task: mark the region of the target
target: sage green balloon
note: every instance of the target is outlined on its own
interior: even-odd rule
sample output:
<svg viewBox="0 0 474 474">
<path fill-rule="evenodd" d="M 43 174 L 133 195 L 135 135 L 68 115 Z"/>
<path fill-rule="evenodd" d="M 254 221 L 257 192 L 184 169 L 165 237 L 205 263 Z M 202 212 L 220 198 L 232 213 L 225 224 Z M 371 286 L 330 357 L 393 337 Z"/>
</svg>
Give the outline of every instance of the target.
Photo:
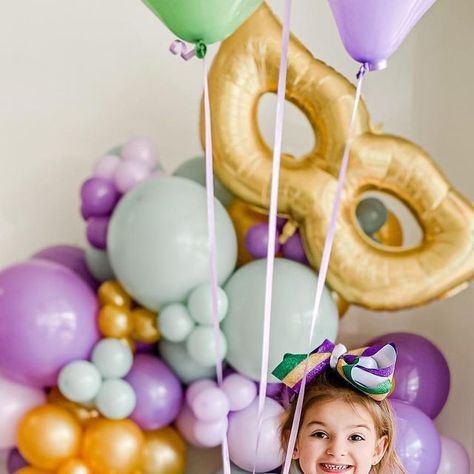
<svg viewBox="0 0 474 474">
<path fill-rule="evenodd" d="M 223 40 L 235 31 L 255 10 L 261 4 L 263 0 L 142 0 L 149 7 L 174 34 L 187 42 L 194 43 L 201 41 L 206 44 L 211 44 Z"/>
<path fill-rule="evenodd" d="M 100 250 L 95 248 L 91 246 L 87 246 L 85 251 L 86 261 L 87 266 L 89 270 L 97 281 L 102 282 L 115 279 L 115 275 L 114 274 L 106 251 Z"/>
<path fill-rule="evenodd" d="M 209 281 L 209 255 L 207 221 L 207 206 L 205 190 L 199 185 L 183 178 L 162 176 L 139 184 L 123 197 L 115 209 L 109 224 L 107 250 L 115 275 L 130 295 L 138 302 L 155 312 L 166 304 L 184 302 L 195 287 Z M 235 231 L 231 220 L 223 206 L 215 199 L 216 248 L 217 256 L 217 274 L 219 285 L 228 279 L 235 267 L 237 255 L 237 247 Z"/>
<path fill-rule="evenodd" d="M 235 272 L 224 287 L 229 299 L 229 308 L 228 313 L 222 324 L 222 330 L 227 339 L 228 349 L 226 359 L 237 371 L 255 380 L 260 379 L 266 268 L 266 259 L 261 259 L 249 263 Z M 304 354 L 307 350 L 317 282 L 317 275 L 309 268 L 299 263 L 285 259 L 276 259 L 274 267 L 271 329 L 269 359 L 269 382 L 279 381 L 270 373 L 281 361 L 285 353 Z M 326 287 L 321 302 L 321 306 L 311 344 L 312 349 L 323 342 L 325 338 L 335 341 L 338 330 L 338 314 L 337 307 Z"/>
<path fill-rule="evenodd" d="M 174 171 L 173 175 L 183 177 L 200 184 L 205 187 L 206 185 L 206 168 L 205 170 L 206 163 L 204 158 L 198 158 L 193 158 L 184 162 Z M 214 180 L 214 193 L 216 198 L 220 201 L 223 206 L 227 207 L 234 199 L 234 195 L 225 187 L 219 179 L 215 175 Z"/>
</svg>

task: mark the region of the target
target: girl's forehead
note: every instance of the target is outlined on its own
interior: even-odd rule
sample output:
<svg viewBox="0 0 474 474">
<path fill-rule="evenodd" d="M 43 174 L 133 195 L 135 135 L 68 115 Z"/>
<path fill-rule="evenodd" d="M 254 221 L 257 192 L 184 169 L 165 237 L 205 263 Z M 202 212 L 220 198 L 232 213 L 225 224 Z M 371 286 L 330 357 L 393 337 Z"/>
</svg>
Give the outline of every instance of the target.
<svg viewBox="0 0 474 474">
<path fill-rule="evenodd" d="M 340 427 L 343 426 L 355 426 L 364 425 L 373 430 L 375 429 L 373 417 L 367 408 L 361 404 L 357 403 L 352 403 L 342 400 L 329 400 L 314 403 L 308 407 L 305 413 L 303 421 L 303 426 L 315 422 L 321 422 L 328 425 Z"/>
</svg>

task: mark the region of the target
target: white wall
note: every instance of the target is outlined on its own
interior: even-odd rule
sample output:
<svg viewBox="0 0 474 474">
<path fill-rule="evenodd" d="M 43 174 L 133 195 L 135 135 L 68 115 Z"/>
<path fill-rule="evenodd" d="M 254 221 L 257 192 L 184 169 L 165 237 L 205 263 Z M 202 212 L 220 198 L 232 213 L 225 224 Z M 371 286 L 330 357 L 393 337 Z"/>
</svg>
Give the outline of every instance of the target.
<svg viewBox="0 0 474 474">
<path fill-rule="evenodd" d="M 83 0 L 76 2 L 61 0 L 32 0 L 21 2 L 1 0 L 0 9 L 0 267 L 22 259 L 41 247 L 58 243 L 83 243 L 83 226 L 78 214 L 78 189 L 98 155 L 136 134 L 148 135 L 158 143 L 164 165 L 168 170 L 200 152 L 198 136 L 198 107 L 201 91 L 200 62 L 185 63 L 168 54 L 167 48 L 173 36 L 139 1 L 119 0 Z M 474 186 L 471 131 L 474 106 L 472 87 L 474 47 L 474 3 L 470 0 L 439 0 L 392 59 L 388 70 L 367 76 L 365 98 L 375 122 L 383 121 L 385 130 L 407 137 L 429 150 L 456 188 L 472 200 Z M 370 336 L 393 330 L 409 330 L 425 335 L 437 344 L 448 358 L 453 373 L 453 385 L 449 401 L 437 423 L 441 432 L 458 438 L 473 453 L 473 378 L 467 376 L 473 330 L 474 293 L 472 288 L 455 298 L 411 311 L 386 315 L 352 309 L 342 326 L 342 334 L 351 341 L 362 342 Z M 314 54 L 352 78 L 357 67 L 343 50 L 326 1 L 294 1 L 292 29 Z M 286 147 L 295 143 L 302 132 L 302 123 L 289 120 Z M 283 0 L 272 0 L 271 5 L 281 12 Z M 263 112 L 272 120 L 269 109 Z"/>
</svg>

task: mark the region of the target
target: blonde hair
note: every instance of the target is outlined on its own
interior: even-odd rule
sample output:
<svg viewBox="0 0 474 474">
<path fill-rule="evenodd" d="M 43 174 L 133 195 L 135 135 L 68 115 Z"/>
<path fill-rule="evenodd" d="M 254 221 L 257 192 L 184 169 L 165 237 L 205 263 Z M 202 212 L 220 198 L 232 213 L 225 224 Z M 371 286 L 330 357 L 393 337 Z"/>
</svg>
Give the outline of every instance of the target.
<svg viewBox="0 0 474 474">
<path fill-rule="evenodd" d="M 377 438 L 379 439 L 385 436 L 387 440 L 386 450 L 380 462 L 372 468 L 371 473 L 376 474 L 408 474 L 407 470 L 402 465 L 395 450 L 395 427 L 394 416 L 389 401 L 377 402 L 368 396 L 354 389 L 334 372 L 326 371 L 306 388 L 302 410 L 301 421 L 303 419 L 307 410 L 316 403 L 338 400 L 348 403 L 353 406 L 361 406 L 367 410 L 373 419 Z M 283 449 L 287 449 L 296 406 L 296 396 L 286 414 L 281 426 L 281 437 Z"/>
</svg>

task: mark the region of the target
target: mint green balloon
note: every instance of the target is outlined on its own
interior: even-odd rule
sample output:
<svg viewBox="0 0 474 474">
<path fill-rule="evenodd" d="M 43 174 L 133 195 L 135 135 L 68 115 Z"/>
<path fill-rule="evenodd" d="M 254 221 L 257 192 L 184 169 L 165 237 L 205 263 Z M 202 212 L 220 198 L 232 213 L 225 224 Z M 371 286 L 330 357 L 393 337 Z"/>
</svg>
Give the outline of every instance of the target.
<svg viewBox="0 0 474 474">
<path fill-rule="evenodd" d="M 193 158 L 182 163 L 173 173 L 174 176 L 180 176 L 200 184 L 205 187 L 206 185 L 206 168 L 205 170 L 206 163 L 204 158 L 199 157 L 197 158 Z M 234 196 L 222 183 L 215 175 L 214 177 L 214 193 L 216 198 L 226 207 L 234 200 Z"/>
<path fill-rule="evenodd" d="M 202 42 L 206 44 L 211 44 L 223 40 L 235 31 L 255 10 L 261 4 L 263 0 L 142 0 L 149 7 L 174 34 L 186 41 L 192 43 Z"/>
<path fill-rule="evenodd" d="M 141 183 L 124 196 L 115 209 L 109 224 L 107 250 L 116 277 L 132 297 L 144 306 L 155 311 L 168 304 L 184 302 L 195 287 L 209 281 L 209 257 L 207 219 L 207 206 L 205 190 L 199 185 L 183 178 L 163 176 Z M 217 274 L 219 285 L 227 280 L 234 269 L 237 257 L 237 244 L 235 232 L 231 219 L 221 204 L 215 199 L 216 248 L 217 256 Z"/>
<path fill-rule="evenodd" d="M 229 311 L 222 324 L 222 330 L 226 337 L 228 347 L 226 360 L 239 372 L 255 380 L 260 380 L 261 355 L 265 291 L 266 259 L 254 261 L 242 267 L 232 275 L 224 288 L 229 299 Z M 299 263 L 284 259 L 276 259 L 274 269 L 271 330 L 269 360 L 269 383 L 278 381 L 271 373 L 286 353 L 305 354 L 308 348 L 308 341 L 317 282 L 317 276 L 311 269 Z M 334 341 L 337 335 L 339 318 L 337 308 L 327 288 L 324 289 L 320 312 L 316 325 L 311 347 L 314 348 L 327 338 Z"/>
</svg>

